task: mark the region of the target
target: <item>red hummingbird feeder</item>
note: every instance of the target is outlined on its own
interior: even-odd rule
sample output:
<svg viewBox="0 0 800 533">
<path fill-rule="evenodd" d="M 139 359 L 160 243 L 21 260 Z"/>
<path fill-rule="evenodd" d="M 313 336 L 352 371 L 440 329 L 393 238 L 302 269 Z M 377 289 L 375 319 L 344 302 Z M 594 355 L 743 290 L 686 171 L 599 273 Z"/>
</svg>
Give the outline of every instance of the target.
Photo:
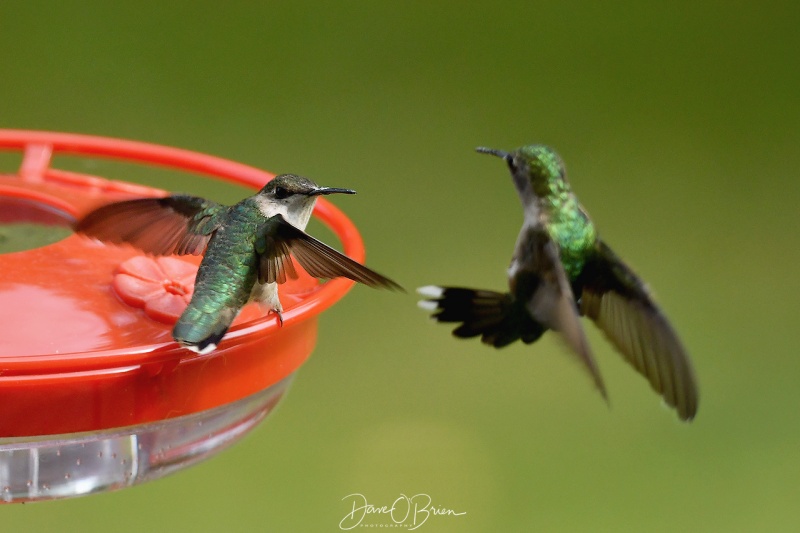
<svg viewBox="0 0 800 533">
<path fill-rule="evenodd" d="M 176 471 L 213 454 L 240 438 L 267 416 L 287 390 L 293 374 L 311 353 L 316 341 L 318 315 L 342 297 L 354 283 L 342 277 L 322 283 L 298 269 L 301 278 L 282 284 L 283 326 L 252 304 L 245 307 L 216 351 L 202 357 L 174 343 L 169 331 L 190 297 L 199 257 L 150 257 L 131 247 L 101 244 L 70 232 L 71 223 L 101 204 L 144 196 L 164 196 L 167 191 L 51 167 L 53 155 L 112 159 L 171 168 L 260 189 L 274 175 L 246 165 L 190 151 L 137 142 L 73 134 L 8 130 L 0 130 L 0 150 L 23 152 L 20 169 L 0 175 L 0 398 L 0 502 L 19 502 L 61 498 L 129 486 Z M 345 254 L 358 261 L 364 260 L 363 241 L 350 219 L 323 198 L 319 200 L 313 213 L 341 239 Z M 3 250 L 3 242 L 19 228 L 35 227 L 55 242 L 18 251 Z"/>
</svg>

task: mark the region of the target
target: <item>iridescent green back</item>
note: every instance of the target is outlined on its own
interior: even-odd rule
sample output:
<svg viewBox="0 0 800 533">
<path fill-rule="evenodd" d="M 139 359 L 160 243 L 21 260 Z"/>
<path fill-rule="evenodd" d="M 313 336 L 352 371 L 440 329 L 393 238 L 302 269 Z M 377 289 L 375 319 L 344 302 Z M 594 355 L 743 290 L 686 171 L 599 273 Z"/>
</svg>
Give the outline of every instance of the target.
<svg viewBox="0 0 800 533">
<path fill-rule="evenodd" d="M 538 199 L 538 204 L 543 213 L 547 230 L 551 237 L 559 246 L 563 265 L 568 276 L 572 281 L 580 274 L 588 254 L 593 250 L 596 238 L 596 232 L 593 224 L 573 193 L 566 177 L 566 169 L 559 155 L 549 147 L 542 145 L 533 145 L 520 148 L 515 155 L 523 157 L 527 163 L 532 188 Z"/>
</svg>

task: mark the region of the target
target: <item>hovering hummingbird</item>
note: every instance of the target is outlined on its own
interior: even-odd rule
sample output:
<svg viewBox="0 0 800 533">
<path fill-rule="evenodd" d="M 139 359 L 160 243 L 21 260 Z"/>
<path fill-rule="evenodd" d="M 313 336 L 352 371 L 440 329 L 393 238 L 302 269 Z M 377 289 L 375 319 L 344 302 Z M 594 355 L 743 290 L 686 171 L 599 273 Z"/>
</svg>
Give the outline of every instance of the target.
<svg viewBox="0 0 800 533">
<path fill-rule="evenodd" d="M 510 292 L 504 293 L 464 288 L 429 286 L 418 289 L 418 293 L 430 299 L 419 302 L 420 307 L 433 312 L 433 318 L 440 322 L 462 323 L 452 331 L 455 336 L 465 338 L 481 336 L 482 342 L 500 348 L 520 339 L 525 343 L 534 343 L 548 328 L 557 331 L 590 374 L 603 397 L 607 398 L 606 390 L 579 320 L 579 314 L 591 318 L 622 355 L 678 413 L 681 420 L 690 420 L 695 416 L 698 403 L 697 385 L 688 356 L 672 327 L 654 301 L 644 283 L 598 236 L 596 229 L 567 182 L 565 166 L 556 152 L 547 146 L 531 145 L 510 152 L 478 147 L 477 152 L 498 156 L 506 161 L 523 205 L 524 220 L 508 271 Z"/>
<path fill-rule="evenodd" d="M 282 325 L 282 308 L 276 285 L 298 277 L 290 252 L 311 276 L 323 278 L 346 277 L 369 286 L 403 290 L 398 284 L 347 257 L 304 232 L 318 196 L 336 193 L 355 194 L 353 190 L 319 186 L 308 178 L 285 173 L 271 180 L 256 194 L 232 206 L 221 205 L 199 197 L 184 195 L 128 200 L 105 205 L 91 212 L 75 224 L 76 231 L 102 241 L 130 244 L 152 255 L 186 254 L 199 255 L 205 253 L 198 270 L 192 299 L 178 320 L 172 332 L 174 340 L 192 350 L 204 355 L 214 350 L 241 309 L 248 301 L 255 300 L 276 313 Z"/>
</svg>

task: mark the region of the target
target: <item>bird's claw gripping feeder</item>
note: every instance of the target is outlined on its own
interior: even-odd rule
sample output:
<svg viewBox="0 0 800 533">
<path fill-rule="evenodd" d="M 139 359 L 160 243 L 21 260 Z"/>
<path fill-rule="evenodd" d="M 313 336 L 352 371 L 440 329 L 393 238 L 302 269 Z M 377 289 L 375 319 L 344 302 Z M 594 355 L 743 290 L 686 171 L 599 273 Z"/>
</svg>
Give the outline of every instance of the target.
<svg viewBox="0 0 800 533">
<path fill-rule="evenodd" d="M 199 257 L 149 257 L 131 247 L 100 244 L 70 231 L 72 223 L 99 205 L 129 198 L 165 195 L 165 191 L 51 167 L 53 155 L 107 158 L 201 174 L 258 189 L 274 176 L 252 167 L 198 153 L 137 142 L 72 134 L 0 130 L 0 150 L 22 152 L 20 168 L 0 175 L 0 398 L 0 502 L 20 502 L 53 499 L 121 488 L 166 475 L 208 457 L 240 438 L 268 415 L 286 391 L 294 371 L 308 358 L 316 342 L 317 316 L 344 295 L 354 282 L 341 278 L 322 283 L 304 273 L 282 286 L 283 325 L 251 304 L 243 310 L 217 350 L 201 357 L 176 344 L 169 335 L 172 325 L 187 303 Z M 365 250 L 357 229 L 342 212 L 321 198 L 314 214 L 338 236 L 347 255 L 362 262 Z M 11 246 L 26 238 L 30 231 L 44 236 L 44 245 Z"/>
</svg>

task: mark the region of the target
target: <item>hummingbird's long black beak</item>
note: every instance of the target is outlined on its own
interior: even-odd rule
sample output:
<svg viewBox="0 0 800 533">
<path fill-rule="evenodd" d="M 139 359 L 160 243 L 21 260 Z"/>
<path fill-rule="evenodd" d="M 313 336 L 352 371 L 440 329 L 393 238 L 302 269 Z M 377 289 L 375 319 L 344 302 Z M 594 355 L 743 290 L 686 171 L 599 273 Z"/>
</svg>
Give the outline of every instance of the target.
<svg viewBox="0 0 800 533">
<path fill-rule="evenodd" d="M 356 194 L 355 190 L 341 188 L 325 187 L 320 187 L 315 189 L 308 193 L 309 196 L 326 195 L 339 193 L 344 194 Z"/>
<path fill-rule="evenodd" d="M 476 150 L 479 153 L 484 153 L 496 156 L 501 158 L 508 162 L 510 162 L 512 158 L 511 154 L 507 152 L 501 150 L 484 147 L 477 147 Z"/>
</svg>

